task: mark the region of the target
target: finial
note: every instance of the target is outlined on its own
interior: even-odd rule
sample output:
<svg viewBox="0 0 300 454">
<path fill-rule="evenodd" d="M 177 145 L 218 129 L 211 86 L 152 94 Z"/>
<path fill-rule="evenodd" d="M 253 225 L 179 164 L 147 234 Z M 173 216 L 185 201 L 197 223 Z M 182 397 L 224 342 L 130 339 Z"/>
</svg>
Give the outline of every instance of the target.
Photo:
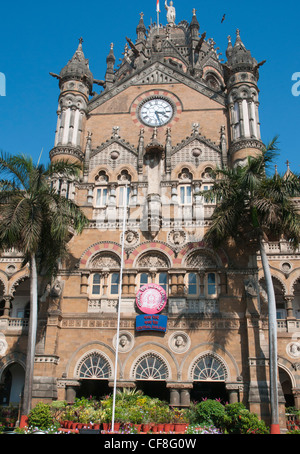
<svg viewBox="0 0 300 454">
<path fill-rule="evenodd" d="M 231 43 L 231 37 L 229 34 L 227 38 L 228 39 L 228 43 Z"/>
<path fill-rule="evenodd" d="M 81 36 L 79 39 L 79 43 L 82 44 L 83 42 L 83 38 Z"/>
<path fill-rule="evenodd" d="M 196 17 L 196 10 L 194 7 L 192 11 L 194 17 L 195 15 Z"/>
<path fill-rule="evenodd" d="M 290 168 L 290 163 L 287 159 L 286 163 L 288 171 Z"/>
</svg>

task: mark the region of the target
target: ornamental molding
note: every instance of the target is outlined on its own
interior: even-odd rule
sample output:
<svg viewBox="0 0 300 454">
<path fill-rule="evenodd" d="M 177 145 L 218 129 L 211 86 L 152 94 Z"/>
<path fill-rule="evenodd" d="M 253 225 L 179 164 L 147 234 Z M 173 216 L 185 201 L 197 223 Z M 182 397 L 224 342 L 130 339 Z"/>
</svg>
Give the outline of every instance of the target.
<svg viewBox="0 0 300 454">
<path fill-rule="evenodd" d="M 51 160 L 54 156 L 61 155 L 69 155 L 73 156 L 77 158 L 82 162 L 84 161 L 84 155 L 80 148 L 64 145 L 60 146 L 60 145 L 55 146 L 50 152 L 50 158 Z"/>
<path fill-rule="evenodd" d="M 143 70 L 139 70 L 136 74 L 131 74 L 121 81 L 114 84 L 114 86 L 107 91 L 105 90 L 101 93 L 90 100 L 87 107 L 87 113 L 91 114 L 95 109 L 114 97 L 131 86 L 138 85 L 160 84 L 165 83 L 181 83 L 215 101 L 222 106 L 226 106 L 225 95 L 217 93 L 201 81 L 196 81 L 195 79 L 176 68 L 170 67 L 166 64 L 161 62 L 151 62 Z"/>
<path fill-rule="evenodd" d="M 256 148 L 262 151 L 265 149 L 265 145 L 259 140 L 255 139 L 251 139 L 243 138 L 245 139 L 240 139 L 236 141 L 230 145 L 229 152 L 232 154 L 242 149 L 249 148 Z"/>
</svg>

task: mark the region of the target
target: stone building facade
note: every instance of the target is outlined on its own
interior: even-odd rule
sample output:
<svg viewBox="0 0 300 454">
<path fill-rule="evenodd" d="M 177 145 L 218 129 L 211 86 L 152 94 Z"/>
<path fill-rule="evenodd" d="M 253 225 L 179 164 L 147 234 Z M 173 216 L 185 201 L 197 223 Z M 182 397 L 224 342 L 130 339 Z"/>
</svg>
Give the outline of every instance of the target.
<svg viewBox="0 0 300 454">
<path fill-rule="evenodd" d="M 209 169 L 241 163 L 247 156 L 259 154 L 263 147 L 260 132 L 258 85 L 260 63 L 255 60 L 242 42 L 238 29 L 234 44 L 229 36 L 225 63 L 214 41 L 201 32 L 195 10 L 190 20 L 176 24 L 168 12 L 167 26 L 152 24 L 146 29 L 142 13 L 136 29 L 136 40 L 127 39 L 121 63 L 117 67 L 112 44 L 107 57 L 107 69 L 103 80 L 96 80 L 91 72 L 80 41 L 76 52 L 59 74 L 51 74 L 58 79 L 59 89 L 56 136 L 50 159 L 72 159 L 84 164 L 80 181 L 65 181 L 58 177 L 52 183 L 61 194 L 76 201 L 88 217 L 89 224 L 82 234 L 71 238 L 69 259 L 61 265 L 57 279 L 50 283 L 41 278 L 39 290 L 39 314 L 34 379 L 33 402 L 57 399 L 73 400 L 75 396 L 90 395 L 101 396 L 112 391 L 115 369 L 115 353 L 117 348 L 117 386 L 142 389 L 146 393 L 168 400 L 172 406 L 188 406 L 191 400 L 220 397 L 224 401 L 241 401 L 267 421 L 269 416 L 268 337 L 267 307 L 260 256 L 230 248 L 214 251 L 202 240 L 215 206 L 198 193 L 212 186 Z M 278 312 L 278 351 L 281 424 L 284 424 L 284 404 L 299 406 L 300 376 L 300 255 L 290 250 L 288 242 L 266 244 L 275 286 Z M 22 258 L 17 250 L 3 252 L 0 261 L 0 285 L 3 297 L 0 321 L 1 350 L 0 355 L 0 404 L 19 401 L 23 383 L 26 357 L 29 291 L 29 268 L 21 268 Z M 143 313 L 137 305 L 136 296 L 142 286 L 154 284 L 165 291 L 167 303 L 158 315 L 144 318 L 144 325 L 137 330 L 137 319 Z M 120 322 L 120 336 L 117 342 L 118 313 Z M 100 86 L 98 94 L 93 92 L 95 85 Z M 159 326 L 163 316 L 167 326 Z M 121 274 L 121 296 L 119 304 Z"/>
</svg>

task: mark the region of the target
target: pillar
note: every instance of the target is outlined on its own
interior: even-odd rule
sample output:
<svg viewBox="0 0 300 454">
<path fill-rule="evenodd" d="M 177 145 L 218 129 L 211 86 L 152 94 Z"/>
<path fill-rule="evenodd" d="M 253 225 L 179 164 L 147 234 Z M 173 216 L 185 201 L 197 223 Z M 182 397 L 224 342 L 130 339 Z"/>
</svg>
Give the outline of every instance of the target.
<svg viewBox="0 0 300 454">
<path fill-rule="evenodd" d="M 180 404 L 180 393 L 179 389 L 175 388 L 170 388 L 170 405 L 173 406 L 178 407 Z"/>
<path fill-rule="evenodd" d="M 4 295 L 3 300 L 4 298 L 5 303 L 3 315 L 5 317 L 9 317 L 10 313 L 11 304 L 12 296 L 10 295 Z"/>
</svg>

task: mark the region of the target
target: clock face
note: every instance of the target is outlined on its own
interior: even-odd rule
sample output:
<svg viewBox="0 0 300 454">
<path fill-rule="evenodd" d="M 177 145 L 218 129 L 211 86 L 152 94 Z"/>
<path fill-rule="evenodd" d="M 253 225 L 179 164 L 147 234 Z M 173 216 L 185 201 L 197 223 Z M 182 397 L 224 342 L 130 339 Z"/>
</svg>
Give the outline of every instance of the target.
<svg viewBox="0 0 300 454">
<path fill-rule="evenodd" d="M 148 100 L 142 104 L 139 111 L 139 115 L 142 122 L 147 125 L 153 127 L 157 127 L 162 126 L 169 122 L 173 115 L 173 108 L 170 102 L 163 98 L 154 98 Z"/>
</svg>

